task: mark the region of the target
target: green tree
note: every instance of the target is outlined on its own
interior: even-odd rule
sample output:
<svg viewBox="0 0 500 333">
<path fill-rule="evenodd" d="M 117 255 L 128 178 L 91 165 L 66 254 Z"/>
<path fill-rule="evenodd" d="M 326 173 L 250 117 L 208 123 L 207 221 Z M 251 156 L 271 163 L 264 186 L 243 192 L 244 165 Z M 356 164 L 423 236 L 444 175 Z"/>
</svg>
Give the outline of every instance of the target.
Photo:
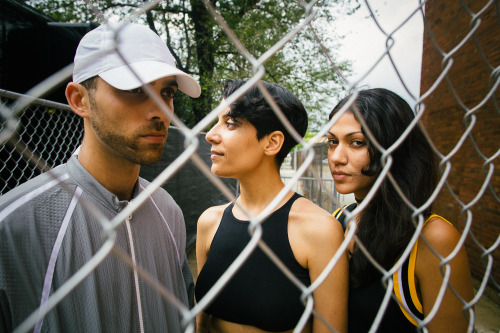
<svg viewBox="0 0 500 333">
<path fill-rule="evenodd" d="M 223 81 L 228 78 L 250 78 L 254 72 L 253 66 L 234 46 L 210 13 L 202 0 L 168 0 L 159 2 L 156 6 L 135 18 L 132 14 L 148 3 L 144 0 L 97 0 L 93 1 L 73 0 L 27 0 L 29 4 L 62 22 L 91 22 L 99 24 L 108 19 L 114 21 L 131 19 L 146 24 L 164 38 L 180 69 L 198 78 L 202 89 L 201 97 L 194 100 L 180 93 L 175 101 L 176 114 L 191 128 L 219 103 Z M 336 71 L 321 47 L 315 40 L 316 35 L 333 58 L 337 58 L 335 52 L 340 38 L 329 24 L 337 15 L 345 15 L 356 8 L 357 0 L 325 0 L 315 5 L 317 15 L 310 28 L 304 29 L 264 63 L 266 73 L 264 80 L 281 84 L 295 93 L 304 103 L 310 115 L 310 129 L 314 130 L 324 121 L 329 110 L 324 110 L 329 100 L 337 98 L 347 88 L 339 73 L 347 77 L 351 69 L 348 62 L 335 63 Z M 208 0 L 254 58 L 259 58 L 303 20 L 307 13 L 300 1 L 252 0 Z"/>
</svg>

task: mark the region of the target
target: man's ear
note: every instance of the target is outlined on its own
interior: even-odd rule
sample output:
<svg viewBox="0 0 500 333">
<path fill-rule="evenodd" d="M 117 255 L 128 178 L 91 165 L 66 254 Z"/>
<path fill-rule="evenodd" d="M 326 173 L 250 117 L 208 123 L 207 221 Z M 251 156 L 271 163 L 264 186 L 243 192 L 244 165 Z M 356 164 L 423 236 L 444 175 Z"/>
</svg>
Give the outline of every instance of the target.
<svg viewBox="0 0 500 333">
<path fill-rule="evenodd" d="M 265 153 L 268 155 L 275 155 L 280 151 L 282 146 L 284 142 L 284 136 L 282 132 L 280 131 L 275 131 L 267 135 L 267 145 L 265 149 Z"/>
<path fill-rule="evenodd" d="M 74 82 L 70 82 L 67 86 L 65 92 L 68 103 L 74 112 L 83 118 L 88 118 L 90 115 L 90 106 L 88 93 L 85 87 L 80 84 Z"/>
</svg>

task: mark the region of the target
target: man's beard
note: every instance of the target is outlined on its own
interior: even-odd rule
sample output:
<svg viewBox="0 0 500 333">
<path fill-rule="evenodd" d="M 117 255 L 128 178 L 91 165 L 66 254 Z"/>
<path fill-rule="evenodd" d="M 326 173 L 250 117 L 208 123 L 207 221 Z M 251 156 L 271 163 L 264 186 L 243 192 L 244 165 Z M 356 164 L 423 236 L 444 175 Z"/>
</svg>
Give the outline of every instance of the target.
<svg viewBox="0 0 500 333">
<path fill-rule="evenodd" d="M 98 138 L 118 155 L 134 164 L 143 165 L 151 164 L 157 162 L 161 159 L 162 154 L 165 143 L 147 143 L 140 146 L 140 142 L 141 136 L 153 132 L 161 132 L 167 134 L 168 130 L 163 122 L 159 121 L 151 121 L 149 124 L 136 129 L 133 134 L 127 136 L 123 134 L 108 120 L 103 120 L 103 113 L 92 99 L 90 98 L 91 105 L 93 112 L 91 119 L 91 126 L 93 127 Z"/>
</svg>

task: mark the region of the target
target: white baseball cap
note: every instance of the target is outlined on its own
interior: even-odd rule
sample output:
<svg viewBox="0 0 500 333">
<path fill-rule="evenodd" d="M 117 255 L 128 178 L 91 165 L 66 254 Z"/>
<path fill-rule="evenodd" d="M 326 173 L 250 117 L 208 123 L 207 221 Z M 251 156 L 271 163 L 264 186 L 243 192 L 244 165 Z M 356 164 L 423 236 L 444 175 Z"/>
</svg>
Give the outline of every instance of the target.
<svg viewBox="0 0 500 333">
<path fill-rule="evenodd" d="M 192 97 L 200 97 L 201 89 L 199 83 L 191 76 L 176 68 L 174 58 L 166 45 L 159 36 L 146 26 L 134 23 L 121 24 L 117 23 L 108 23 L 90 31 L 81 39 L 74 58 L 73 81 L 79 83 L 97 75 L 114 87 L 121 90 L 128 90 L 137 88 L 143 85 L 167 76 L 175 76 L 179 90 Z"/>
</svg>

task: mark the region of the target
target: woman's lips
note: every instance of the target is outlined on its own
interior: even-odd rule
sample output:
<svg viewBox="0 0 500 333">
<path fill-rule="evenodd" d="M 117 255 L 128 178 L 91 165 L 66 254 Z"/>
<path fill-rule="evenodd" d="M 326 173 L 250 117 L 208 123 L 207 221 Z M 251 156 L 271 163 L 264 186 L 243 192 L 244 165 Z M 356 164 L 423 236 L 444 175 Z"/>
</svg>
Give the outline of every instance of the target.
<svg viewBox="0 0 500 333">
<path fill-rule="evenodd" d="M 216 151 L 213 151 L 212 149 L 211 154 L 211 159 L 213 160 L 219 157 L 222 157 L 223 155 L 224 154 Z"/>
<path fill-rule="evenodd" d="M 341 171 L 337 171 L 333 173 L 333 179 L 339 181 L 346 179 L 346 178 L 350 176 L 346 173 Z"/>
</svg>

